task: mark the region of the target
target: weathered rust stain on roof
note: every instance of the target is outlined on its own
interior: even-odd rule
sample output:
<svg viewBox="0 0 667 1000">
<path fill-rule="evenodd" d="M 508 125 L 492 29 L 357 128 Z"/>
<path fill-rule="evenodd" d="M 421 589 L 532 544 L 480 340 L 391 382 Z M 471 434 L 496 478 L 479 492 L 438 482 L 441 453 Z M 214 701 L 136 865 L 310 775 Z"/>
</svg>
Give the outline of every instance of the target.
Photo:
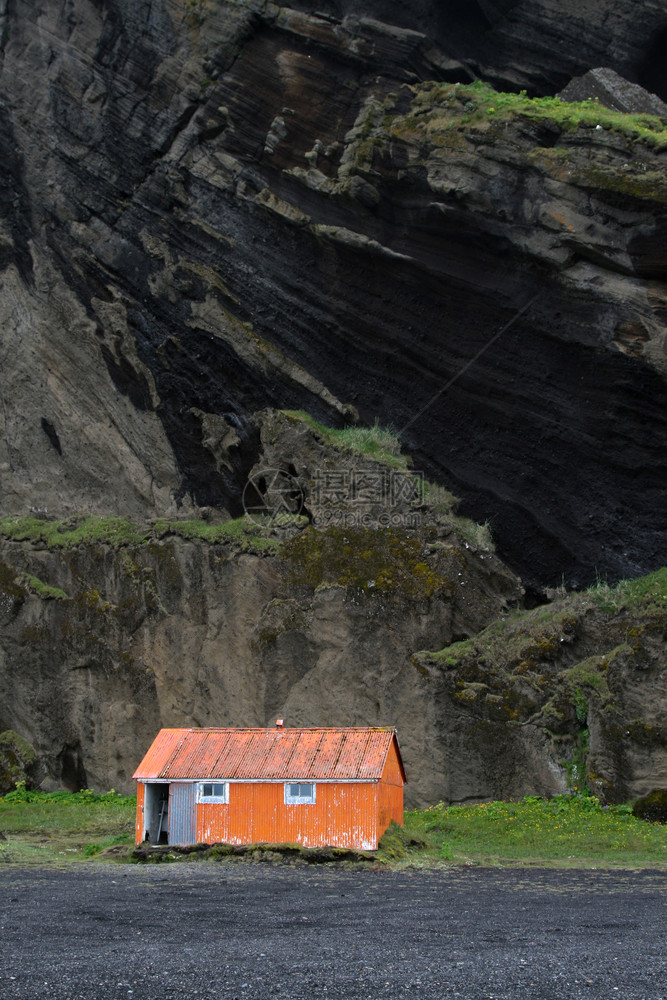
<svg viewBox="0 0 667 1000">
<path fill-rule="evenodd" d="M 391 744 L 394 740 L 400 762 L 400 751 L 394 728 L 385 727 L 352 728 L 190 729 L 163 729 L 157 736 L 134 775 L 134 779 L 193 779 L 216 778 L 231 780 L 380 780 Z"/>
</svg>

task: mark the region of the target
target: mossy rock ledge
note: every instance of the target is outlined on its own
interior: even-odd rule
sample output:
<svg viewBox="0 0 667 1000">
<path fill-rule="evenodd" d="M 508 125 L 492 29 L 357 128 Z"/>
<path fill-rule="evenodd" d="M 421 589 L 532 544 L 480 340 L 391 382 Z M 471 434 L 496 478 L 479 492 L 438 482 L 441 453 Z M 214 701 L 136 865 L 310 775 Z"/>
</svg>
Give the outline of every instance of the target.
<svg viewBox="0 0 667 1000">
<path fill-rule="evenodd" d="M 6 730 L 0 734 L 0 795 L 4 795 L 15 789 L 20 782 L 24 782 L 27 789 L 38 787 L 45 774 L 45 770 L 42 762 L 35 750 L 29 743 L 13 730 Z"/>
</svg>

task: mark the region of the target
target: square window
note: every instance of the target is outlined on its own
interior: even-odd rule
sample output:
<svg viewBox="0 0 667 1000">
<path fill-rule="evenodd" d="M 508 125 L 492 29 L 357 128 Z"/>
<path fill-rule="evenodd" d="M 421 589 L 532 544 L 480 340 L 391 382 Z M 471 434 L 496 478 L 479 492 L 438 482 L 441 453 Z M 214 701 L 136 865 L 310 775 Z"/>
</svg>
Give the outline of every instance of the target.
<svg viewBox="0 0 667 1000">
<path fill-rule="evenodd" d="M 284 788 L 284 798 L 285 804 L 314 804 L 316 800 L 316 787 L 315 783 L 299 782 L 286 782 Z"/>
<path fill-rule="evenodd" d="M 198 801 L 203 802 L 228 803 L 228 782 L 203 782 L 199 784 L 198 795 Z"/>
</svg>

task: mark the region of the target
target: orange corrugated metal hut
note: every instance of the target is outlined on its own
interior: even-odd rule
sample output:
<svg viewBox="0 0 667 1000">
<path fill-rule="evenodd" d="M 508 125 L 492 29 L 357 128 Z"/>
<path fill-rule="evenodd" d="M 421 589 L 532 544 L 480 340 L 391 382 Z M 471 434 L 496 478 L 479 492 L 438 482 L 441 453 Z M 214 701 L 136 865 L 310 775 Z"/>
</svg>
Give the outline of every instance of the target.
<svg viewBox="0 0 667 1000">
<path fill-rule="evenodd" d="M 373 849 L 392 820 L 403 823 L 403 787 L 406 777 L 394 728 L 284 728 L 280 719 L 274 728 L 251 728 L 161 729 L 133 777 L 138 781 L 136 841 L 180 845 L 200 843 L 298 843 L 306 847 L 325 846 Z"/>
</svg>

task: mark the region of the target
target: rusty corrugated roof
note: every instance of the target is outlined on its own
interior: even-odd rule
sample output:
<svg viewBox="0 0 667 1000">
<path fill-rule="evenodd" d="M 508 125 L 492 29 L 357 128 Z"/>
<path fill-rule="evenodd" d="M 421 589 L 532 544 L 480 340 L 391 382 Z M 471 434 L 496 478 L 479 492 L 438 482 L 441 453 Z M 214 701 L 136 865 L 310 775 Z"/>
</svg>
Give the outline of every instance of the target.
<svg viewBox="0 0 667 1000">
<path fill-rule="evenodd" d="M 248 728 L 164 729 L 159 732 L 133 777 L 140 780 L 161 779 L 291 780 L 377 780 L 381 777 L 390 747 L 393 740 L 405 780 L 395 729 L 386 727 L 322 728 L 276 728 Z"/>
</svg>

